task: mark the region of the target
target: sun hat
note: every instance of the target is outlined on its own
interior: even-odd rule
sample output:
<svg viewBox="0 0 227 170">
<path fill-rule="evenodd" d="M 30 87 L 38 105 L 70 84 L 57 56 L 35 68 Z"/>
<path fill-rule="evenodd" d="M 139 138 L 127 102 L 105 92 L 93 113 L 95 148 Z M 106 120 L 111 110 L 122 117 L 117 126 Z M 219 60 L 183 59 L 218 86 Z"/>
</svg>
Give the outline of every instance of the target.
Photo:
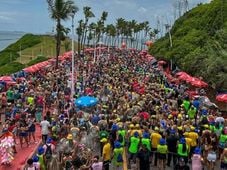
<svg viewBox="0 0 227 170">
<path fill-rule="evenodd" d="M 154 130 L 156 131 L 159 131 L 159 128 L 157 127 L 156 126 Z"/>
<path fill-rule="evenodd" d="M 132 124 L 129 125 L 130 128 L 134 128 L 134 125 Z"/>
<path fill-rule="evenodd" d="M 104 138 L 99 141 L 102 143 L 106 143 L 107 142 L 107 138 Z"/>
<path fill-rule="evenodd" d="M 138 124 L 136 124 L 135 127 L 138 128 L 141 126 Z"/>
<path fill-rule="evenodd" d="M 44 148 L 43 147 L 39 147 L 38 150 L 38 154 L 41 155 L 44 153 Z"/>
<path fill-rule="evenodd" d="M 165 145 L 166 143 L 165 139 L 163 138 L 161 138 L 159 143 L 161 144 L 159 145 Z"/>
<path fill-rule="evenodd" d="M 72 140 L 73 139 L 73 135 L 72 134 L 68 134 L 67 137 L 68 140 Z"/>
</svg>

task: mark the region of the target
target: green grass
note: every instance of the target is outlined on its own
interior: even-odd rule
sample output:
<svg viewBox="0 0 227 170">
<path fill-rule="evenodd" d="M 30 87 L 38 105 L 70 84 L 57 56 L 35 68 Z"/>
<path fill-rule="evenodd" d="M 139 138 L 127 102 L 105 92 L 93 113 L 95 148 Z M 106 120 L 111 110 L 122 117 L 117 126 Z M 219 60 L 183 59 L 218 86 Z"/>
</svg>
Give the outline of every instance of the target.
<svg viewBox="0 0 227 170">
<path fill-rule="evenodd" d="M 16 62 L 12 62 L 12 63 L 1 66 L 0 67 L 0 75 L 6 75 L 17 72 L 23 69 L 24 67 L 24 65 L 20 63 Z"/>
</svg>

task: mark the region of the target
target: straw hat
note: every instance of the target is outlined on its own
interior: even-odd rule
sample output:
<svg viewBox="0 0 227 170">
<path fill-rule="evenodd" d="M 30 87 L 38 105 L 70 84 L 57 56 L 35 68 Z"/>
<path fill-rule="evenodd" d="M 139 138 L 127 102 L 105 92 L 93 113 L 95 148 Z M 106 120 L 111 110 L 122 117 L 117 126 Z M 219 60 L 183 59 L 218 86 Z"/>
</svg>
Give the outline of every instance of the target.
<svg viewBox="0 0 227 170">
<path fill-rule="evenodd" d="M 67 138 L 68 140 L 72 140 L 73 139 L 73 135 L 72 134 L 68 134 Z"/>
</svg>

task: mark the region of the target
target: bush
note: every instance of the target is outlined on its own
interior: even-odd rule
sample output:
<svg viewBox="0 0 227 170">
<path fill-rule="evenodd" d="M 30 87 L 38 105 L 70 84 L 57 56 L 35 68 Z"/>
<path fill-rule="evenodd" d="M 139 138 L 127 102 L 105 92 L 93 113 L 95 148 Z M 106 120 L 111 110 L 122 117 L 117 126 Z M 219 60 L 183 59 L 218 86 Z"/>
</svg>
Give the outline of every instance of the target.
<svg viewBox="0 0 227 170">
<path fill-rule="evenodd" d="M 24 65 L 20 63 L 16 62 L 11 62 L 13 63 L 10 63 L 0 67 L 0 75 L 6 75 L 14 73 L 19 71 L 23 69 L 24 67 Z"/>
<path fill-rule="evenodd" d="M 30 66 L 43 61 L 46 61 L 48 58 L 41 56 L 39 57 L 37 57 L 37 58 L 33 60 L 28 63 L 27 62 L 27 66 Z"/>
</svg>

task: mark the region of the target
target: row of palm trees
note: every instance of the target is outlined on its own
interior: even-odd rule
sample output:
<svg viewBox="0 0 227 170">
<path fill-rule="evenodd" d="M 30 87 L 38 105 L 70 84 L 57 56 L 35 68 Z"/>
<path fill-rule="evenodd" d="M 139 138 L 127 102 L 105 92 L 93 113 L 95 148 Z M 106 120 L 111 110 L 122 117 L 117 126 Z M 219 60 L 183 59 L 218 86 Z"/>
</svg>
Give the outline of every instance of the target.
<svg viewBox="0 0 227 170">
<path fill-rule="evenodd" d="M 131 48 L 142 49 L 145 44 L 145 40 L 155 40 L 157 35 L 160 32 L 156 29 L 151 29 L 148 21 L 142 22 L 138 22 L 135 20 L 128 21 L 123 18 L 118 18 L 115 24 L 105 24 L 108 16 L 108 12 L 103 11 L 101 16 L 97 22 L 89 22 L 91 18 L 95 18 L 95 14 L 92 12 L 91 7 L 87 6 L 83 8 L 84 19 L 79 20 L 78 25 L 76 29 L 78 40 L 78 52 L 91 45 L 91 44 L 96 44 L 100 42 L 100 41 L 106 45 L 111 46 L 116 46 L 120 47 L 124 41 L 127 45 L 127 46 Z M 69 30 L 62 25 L 62 21 L 68 20 L 75 15 L 78 10 L 78 8 L 72 0 L 47 0 L 49 10 L 51 19 L 56 20 L 56 67 L 58 67 L 58 57 L 60 53 L 61 42 L 64 38 L 65 33 Z"/>
</svg>

